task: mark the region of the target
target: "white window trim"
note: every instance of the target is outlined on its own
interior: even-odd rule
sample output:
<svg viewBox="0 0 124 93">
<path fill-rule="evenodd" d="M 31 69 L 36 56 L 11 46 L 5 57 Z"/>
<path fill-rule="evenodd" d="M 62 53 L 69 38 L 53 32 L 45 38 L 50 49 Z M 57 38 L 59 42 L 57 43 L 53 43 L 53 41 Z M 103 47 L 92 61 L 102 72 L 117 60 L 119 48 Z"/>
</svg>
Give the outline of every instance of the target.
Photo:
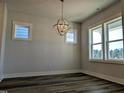
<svg viewBox="0 0 124 93">
<path fill-rule="evenodd" d="M 74 34 L 74 42 L 70 42 L 66 41 L 66 37 L 67 39 L 66 35 L 68 32 L 66 33 L 64 39 L 66 44 L 77 44 L 77 31 L 69 31 L 69 32 L 73 32 Z"/>
<path fill-rule="evenodd" d="M 103 36 L 102 38 L 101 37 L 102 41 L 101 43 L 98 43 L 92 44 L 93 41 L 91 41 L 92 39 L 91 40 L 92 37 L 90 36 L 94 36 L 92 34 L 92 30 L 102 27 L 102 25 L 102 24 L 99 25 L 90 29 L 89 33 L 88 37 L 89 35 L 89 60 L 104 60 L 102 59 L 92 59 L 92 51 L 93 45 L 96 45 L 101 44 L 102 46 L 102 56 L 103 58 Z M 103 35 L 103 31 L 102 34 Z M 104 28 L 102 28 L 102 29 L 103 29 Z"/>
<path fill-rule="evenodd" d="M 91 62 L 100 63 L 111 64 L 123 64 L 124 66 L 124 61 L 122 60 L 96 60 L 92 59 L 88 61 Z"/>
<path fill-rule="evenodd" d="M 103 55 L 107 55 L 106 56 L 104 60 L 111 61 L 124 61 L 120 59 L 109 59 L 108 51 L 109 47 L 109 43 L 112 42 L 123 41 L 124 43 L 123 39 L 124 41 L 124 38 L 122 39 L 113 40 L 109 41 L 108 38 L 109 38 L 109 34 L 106 27 L 107 27 L 107 25 L 113 22 L 115 22 L 121 19 L 122 19 L 122 17 L 119 17 L 115 18 L 111 20 L 104 23 L 103 24 L 105 32 L 104 30 L 104 36 L 106 36 L 106 39 L 104 43 L 105 47 L 104 50 L 105 48 L 105 54 Z M 124 47 L 123 46 L 123 48 L 124 48 Z M 124 54 L 124 51 L 123 52 Z M 124 57 L 123 56 L 123 58 L 124 58 Z"/>
<path fill-rule="evenodd" d="M 20 21 L 13 21 L 13 22 L 12 26 L 13 24 L 12 31 L 12 40 L 26 40 L 27 41 L 32 40 L 32 24 Z M 16 25 L 20 25 L 29 27 L 29 38 L 15 38 L 16 27 L 15 29 Z"/>
<path fill-rule="evenodd" d="M 105 63 L 106 64 L 124 64 L 124 59 L 120 60 L 122 59 L 117 60 L 119 59 L 109 59 L 107 58 L 108 54 L 109 53 L 105 53 L 109 51 L 106 50 L 109 48 L 106 49 L 107 46 L 105 42 L 108 40 L 104 40 L 107 39 L 107 38 L 104 39 L 105 36 L 106 36 L 106 32 L 108 32 L 103 30 L 105 30 L 105 26 L 104 25 L 108 23 L 110 23 L 114 21 L 119 20 L 121 18 L 122 20 L 122 17 L 118 17 L 121 15 L 117 16 L 113 18 L 109 19 L 111 20 L 103 21 L 104 22 L 99 24 L 99 26 L 97 23 L 97 25 L 93 27 L 93 26 L 89 28 L 88 35 L 88 39 L 89 43 L 88 46 L 89 44 L 88 50 L 89 52 L 88 53 L 89 57 L 88 58 L 89 62 Z M 99 27 L 100 26 L 102 25 L 103 34 L 102 32 L 103 38 L 102 36 L 103 48 L 103 59 L 92 59 L 91 56 L 91 30 L 92 30 Z M 123 39 L 119 39 L 123 41 L 123 49 L 124 47 L 124 32 L 123 35 Z M 123 21 L 122 24 L 123 26 Z"/>
</svg>

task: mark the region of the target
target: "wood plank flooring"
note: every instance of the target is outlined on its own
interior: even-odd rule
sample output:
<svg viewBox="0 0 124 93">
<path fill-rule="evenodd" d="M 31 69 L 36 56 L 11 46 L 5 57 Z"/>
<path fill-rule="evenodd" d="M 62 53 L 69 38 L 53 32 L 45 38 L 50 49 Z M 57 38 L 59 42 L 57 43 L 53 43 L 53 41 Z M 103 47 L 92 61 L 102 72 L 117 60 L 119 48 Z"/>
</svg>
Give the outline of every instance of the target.
<svg viewBox="0 0 124 93">
<path fill-rule="evenodd" d="M 7 91 L 9 93 L 124 93 L 124 85 L 121 85 L 111 82 L 101 79 L 95 77 L 80 73 L 75 73 L 73 74 L 66 74 L 60 75 L 42 76 L 32 77 L 22 78 L 6 79 L 2 82 L 0 84 L 0 90 Z"/>
</svg>

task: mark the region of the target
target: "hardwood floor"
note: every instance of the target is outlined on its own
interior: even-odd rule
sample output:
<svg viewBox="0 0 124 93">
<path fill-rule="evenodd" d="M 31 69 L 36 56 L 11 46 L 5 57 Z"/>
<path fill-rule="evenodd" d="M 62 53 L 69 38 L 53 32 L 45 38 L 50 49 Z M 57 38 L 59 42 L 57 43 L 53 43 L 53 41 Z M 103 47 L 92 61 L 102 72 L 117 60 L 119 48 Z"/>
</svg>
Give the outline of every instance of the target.
<svg viewBox="0 0 124 93">
<path fill-rule="evenodd" d="M 45 76 L 31 77 L 23 78 L 7 79 L 0 83 L 0 90 L 3 90 L 8 92 L 9 93 L 124 93 L 124 86 L 101 79 L 84 74 L 80 73 L 76 73 L 74 74 L 67 74 L 59 75 Z"/>
</svg>

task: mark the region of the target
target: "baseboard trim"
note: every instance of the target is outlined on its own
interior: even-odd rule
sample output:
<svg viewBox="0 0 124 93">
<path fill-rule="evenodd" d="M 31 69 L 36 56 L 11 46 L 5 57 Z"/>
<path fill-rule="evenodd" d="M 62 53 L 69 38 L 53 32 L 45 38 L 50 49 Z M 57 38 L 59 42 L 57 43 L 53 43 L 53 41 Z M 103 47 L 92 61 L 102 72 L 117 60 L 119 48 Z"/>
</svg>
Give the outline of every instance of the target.
<svg viewBox="0 0 124 93">
<path fill-rule="evenodd" d="M 37 76 L 46 75 L 50 75 L 61 74 L 74 73 L 78 73 L 82 71 L 80 70 L 63 70 L 61 71 L 50 71 L 36 72 L 31 72 L 19 73 L 5 74 L 4 75 L 4 79 L 7 78 L 11 78 L 24 77 Z"/>
<path fill-rule="evenodd" d="M 80 71 L 85 74 L 86 74 L 97 77 L 103 79 L 113 82 L 124 85 L 124 79 L 120 78 L 114 77 L 107 75 L 102 74 L 94 72 L 83 70 L 84 71 Z"/>
<path fill-rule="evenodd" d="M 0 90 L 0 93 L 9 93 L 7 91 L 3 90 L 4 91 Z"/>
</svg>

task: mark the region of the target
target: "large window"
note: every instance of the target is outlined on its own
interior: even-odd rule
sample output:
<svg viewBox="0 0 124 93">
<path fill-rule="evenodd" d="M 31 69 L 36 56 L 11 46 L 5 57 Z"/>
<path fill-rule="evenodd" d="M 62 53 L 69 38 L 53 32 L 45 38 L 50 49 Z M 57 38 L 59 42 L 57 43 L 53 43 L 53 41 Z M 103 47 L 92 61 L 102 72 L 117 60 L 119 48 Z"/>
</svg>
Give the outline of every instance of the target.
<svg viewBox="0 0 124 93">
<path fill-rule="evenodd" d="M 90 39 L 91 39 L 90 47 L 91 53 L 90 58 L 95 59 L 103 59 L 103 55 L 102 44 L 103 46 L 102 41 L 102 26 L 101 25 L 94 28 L 90 29 L 91 34 L 90 32 L 91 35 Z M 99 38 L 99 39 L 98 40 L 98 38 Z"/>
<path fill-rule="evenodd" d="M 98 26 L 94 27 L 90 29 L 89 30 L 89 53 L 90 59 L 97 60 L 123 60 L 124 58 L 123 52 L 124 53 L 123 45 L 124 47 L 123 42 L 123 35 L 122 22 L 122 18 L 120 17 L 115 19 L 114 19 L 104 23 Z"/>
<path fill-rule="evenodd" d="M 106 29 L 107 33 L 106 31 L 107 35 L 107 42 L 106 43 L 108 47 L 107 46 L 108 49 L 107 54 L 107 58 L 110 59 L 123 60 L 123 33 L 122 26 L 122 22 L 121 18 L 117 18 L 117 19 L 110 21 L 106 23 L 105 24 Z"/>
</svg>

